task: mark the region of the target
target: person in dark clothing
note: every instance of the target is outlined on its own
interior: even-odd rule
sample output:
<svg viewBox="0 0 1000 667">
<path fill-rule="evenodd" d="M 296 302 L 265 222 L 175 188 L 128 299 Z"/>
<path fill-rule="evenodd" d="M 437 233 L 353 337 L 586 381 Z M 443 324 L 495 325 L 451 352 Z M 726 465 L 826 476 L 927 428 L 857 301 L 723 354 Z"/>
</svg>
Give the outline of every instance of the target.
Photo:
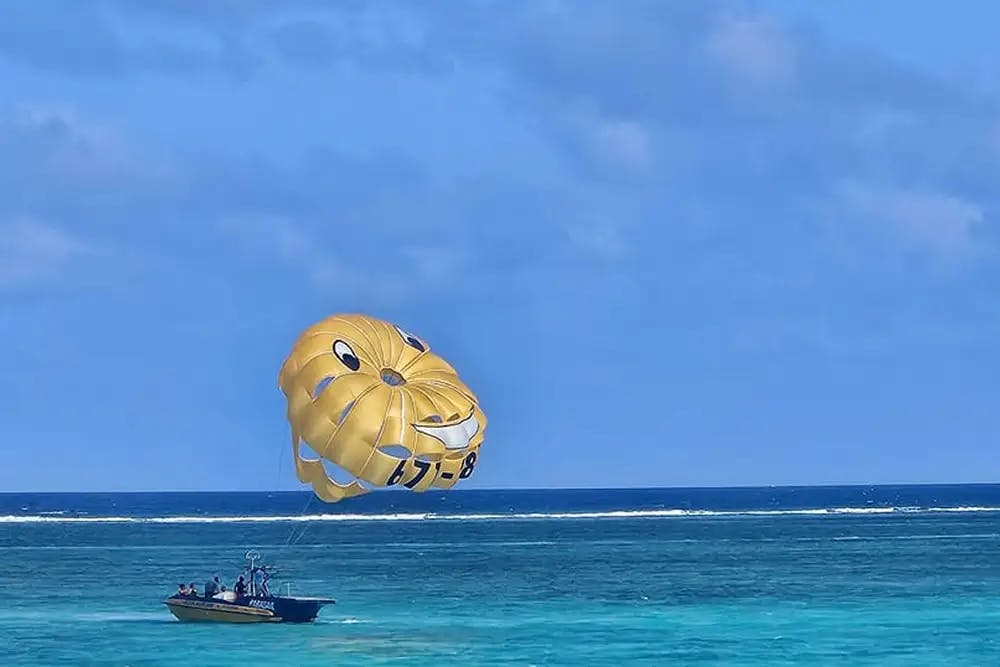
<svg viewBox="0 0 1000 667">
<path fill-rule="evenodd" d="M 205 592 L 204 594 L 206 598 L 209 598 L 220 592 L 220 587 L 219 578 L 220 577 L 216 576 L 211 580 L 205 583 Z"/>
<path fill-rule="evenodd" d="M 237 598 L 242 597 L 246 594 L 246 584 L 242 575 L 240 575 L 234 586 L 234 591 L 237 597 Z"/>
</svg>

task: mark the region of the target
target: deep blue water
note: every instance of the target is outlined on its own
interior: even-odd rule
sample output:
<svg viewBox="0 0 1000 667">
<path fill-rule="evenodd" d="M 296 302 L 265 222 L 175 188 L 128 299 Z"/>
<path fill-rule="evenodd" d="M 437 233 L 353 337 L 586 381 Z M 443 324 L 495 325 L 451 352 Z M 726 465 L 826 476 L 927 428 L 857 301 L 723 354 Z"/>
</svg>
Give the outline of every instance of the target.
<svg viewBox="0 0 1000 667">
<path fill-rule="evenodd" d="M 1000 485 L 931 486 L 575 491 L 456 491 L 422 494 L 383 492 L 329 506 L 305 493 L 0 494 L 0 665 L 182 665 L 273 664 L 542 665 L 697 664 L 1000 665 Z M 231 583 L 247 548 L 256 548 L 280 568 L 279 582 L 290 582 L 292 593 L 336 597 L 316 624 L 260 626 L 178 624 L 160 602 L 182 581 L 202 582 L 216 572 Z"/>
</svg>

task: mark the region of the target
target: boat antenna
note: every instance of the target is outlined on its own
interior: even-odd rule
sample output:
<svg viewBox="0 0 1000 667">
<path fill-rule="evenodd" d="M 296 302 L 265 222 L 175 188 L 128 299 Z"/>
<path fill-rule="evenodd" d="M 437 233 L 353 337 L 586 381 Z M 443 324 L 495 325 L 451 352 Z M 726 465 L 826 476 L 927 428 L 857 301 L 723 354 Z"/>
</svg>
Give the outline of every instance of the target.
<svg viewBox="0 0 1000 667">
<path fill-rule="evenodd" d="M 249 580 L 250 596 L 252 597 L 256 595 L 255 586 L 255 582 L 256 562 L 261 559 L 260 553 L 256 550 L 251 549 L 245 553 L 245 557 L 249 562 Z"/>
</svg>

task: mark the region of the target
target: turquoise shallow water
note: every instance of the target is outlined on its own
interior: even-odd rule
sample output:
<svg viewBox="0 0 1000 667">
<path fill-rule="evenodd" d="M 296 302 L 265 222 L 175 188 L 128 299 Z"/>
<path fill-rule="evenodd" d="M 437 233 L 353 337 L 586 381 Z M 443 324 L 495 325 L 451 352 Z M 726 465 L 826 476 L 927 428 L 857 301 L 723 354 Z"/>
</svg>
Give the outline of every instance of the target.
<svg viewBox="0 0 1000 667">
<path fill-rule="evenodd" d="M 221 510 L 211 498 L 188 506 L 172 497 L 120 501 L 112 507 L 87 498 L 31 499 L 9 497 L 0 503 L 0 591 L 0 665 L 616 665 L 715 664 L 748 665 L 1000 665 L 1000 512 L 988 506 L 947 512 L 929 508 L 892 511 L 890 501 L 867 504 L 836 499 L 837 512 L 795 510 L 788 502 L 768 503 L 766 510 L 698 508 L 672 498 L 658 501 L 626 495 L 615 498 L 522 497 L 498 494 L 463 500 L 424 497 L 411 506 L 363 506 L 359 516 L 337 516 L 301 523 L 264 511 L 276 504 L 264 496 Z M 292 593 L 335 597 L 316 624 L 259 626 L 181 624 L 160 603 L 182 581 L 202 582 L 215 571 L 231 582 L 248 547 L 256 548 L 282 569 L 278 581 L 292 581 Z M 584 505 L 585 517 L 573 517 L 572 505 Z"/>
</svg>

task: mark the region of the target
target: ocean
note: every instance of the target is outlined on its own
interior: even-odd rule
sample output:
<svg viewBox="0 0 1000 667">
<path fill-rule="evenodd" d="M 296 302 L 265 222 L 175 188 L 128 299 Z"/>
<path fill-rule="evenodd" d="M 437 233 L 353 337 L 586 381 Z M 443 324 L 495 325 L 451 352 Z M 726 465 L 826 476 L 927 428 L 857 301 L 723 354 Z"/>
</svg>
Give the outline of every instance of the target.
<svg viewBox="0 0 1000 667">
<path fill-rule="evenodd" d="M 1000 485 L 704 489 L 380 492 L 328 506 L 307 493 L 0 494 L 0 666 L 17 665 L 464 665 L 1000 665 Z M 279 569 L 271 590 L 336 598 L 313 625 L 180 624 L 161 603 L 183 582 L 203 583 L 216 573 L 230 586 L 251 547 Z"/>
</svg>

